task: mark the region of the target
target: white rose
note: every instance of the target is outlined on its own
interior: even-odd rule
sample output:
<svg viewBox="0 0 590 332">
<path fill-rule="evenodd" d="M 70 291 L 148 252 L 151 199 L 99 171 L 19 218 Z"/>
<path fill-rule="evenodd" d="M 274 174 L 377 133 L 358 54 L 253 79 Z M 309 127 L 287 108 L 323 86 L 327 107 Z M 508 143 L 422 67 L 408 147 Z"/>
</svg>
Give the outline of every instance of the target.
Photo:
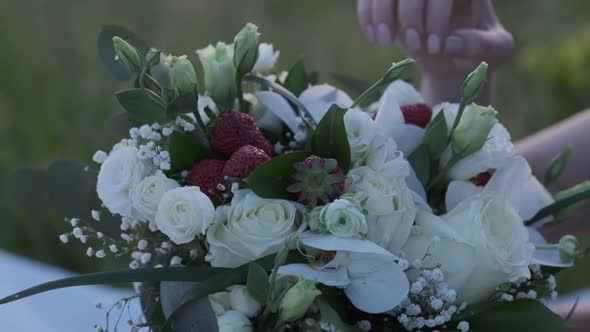
<svg viewBox="0 0 590 332">
<path fill-rule="evenodd" d="M 366 166 L 351 170 L 347 176 L 345 191 L 349 193 L 362 192 L 368 196 L 364 207 L 368 227 L 367 238 L 393 253 L 397 252 L 404 244 L 409 237 L 416 213 L 416 208 L 411 190 L 407 186 L 404 177 L 391 177 L 386 173 L 378 172 Z"/>
<path fill-rule="evenodd" d="M 242 285 L 236 285 L 229 288 L 230 290 L 229 298 L 230 304 L 232 309 L 240 312 L 246 315 L 247 317 L 252 318 L 259 314 L 262 308 L 261 304 L 252 297 L 248 291 L 246 286 Z"/>
<path fill-rule="evenodd" d="M 260 43 L 258 49 L 258 57 L 252 69 L 254 73 L 267 71 L 273 68 L 280 54 L 280 51 L 274 51 L 274 48 L 272 44 L 264 43 Z"/>
<path fill-rule="evenodd" d="M 212 308 L 216 316 L 220 316 L 231 309 L 230 301 L 229 296 L 230 293 L 226 291 L 220 292 L 208 295 L 208 298 Z"/>
<path fill-rule="evenodd" d="M 121 146 L 117 146 L 110 154 L 101 166 L 98 176 L 97 183 L 97 192 L 98 196 L 104 205 L 108 208 L 111 213 L 127 217 L 133 217 L 138 214 L 133 208 L 130 194 L 136 185 L 147 176 L 153 173 L 156 170 L 150 160 L 142 160 L 137 155 L 138 151 L 136 147 Z"/>
<path fill-rule="evenodd" d="M 418 213 L 417 224 L 421 231 L 412 235 L 402 250 L 409 260 L 422 259 L 424 267 L 434 267 L 440 264 L 450 288 L 457 292 L 459 302 L 475 303 L 484 300 L 494 292 L 497 287 L 505 283 L 515 281 L 520 278 L 530 278 L 529 266 L 535 247 L 529 240 L 529 236 L 521 218 L 513 207 L 500 196 L 484 192 L 461 203 L 453 210 L 440 217 L 424 212 Z M 435 236 L 438 241 L 432 241 Z M 417 276 L 410 274 L 410 278 Z"/>
<path fill-rule="evenodd" d="M 449 170 L 448 175 L 450 179 L 457 180 L 467 180 L 483 172 L 498 168 L 507 162 L 514 154 L 514 147 L 511 141 L 510 134 L 502 124 L 496 123 L 492 128 L 484 145 L 480 150 L 459 161 Z M 447 125 L 451 128 L 457 115 L 458 109 L 458 104 L 444 103 L 436 106 L 433 110 L 433 118 L 439 112 L 444 110 L 444 114 Z M 442 155 L 441 160 L 442 165 L 446 164 L 451 158 L 451 148 L 449 146 Z"/>
<path fill-rule="evenodd" d="M 375 136 L 375 125 L 373 120 L 366 112 L 354 110 L 349 110 L 344 116 L 344 122 L 350 148 L 351 152 L 351 160 L 353 164 L 362 164 L 367 155 L 367 154 Z"/>
<path fill-rule="evenodd" d="M 151 176 L 145 178 L 135 186 L 135 187 L 131 192 L 131 199 L 133 206 L 140 214 L 144 219 L 150 222 L 154 222 L 159 203 L 164 194 L 168 191 L 174 189 L 181 187 L 176 181 L 168 178 L 162 174 L 159 175 Z"/>
<path fill-rule="evenodd" d="M 183 244 L 192 241 L 196 235 L 205 234 L 206 230 L 213 223 L 215 212 L 215 208 L 211 200 L 196 187 L 183 187 L 167 191 L 160 201 L 155 219 L 155 222 L 158 229 L 165 234 L 176 244 Z"/>
<path fill-rule="evenodd" d="M 325 226 L 327 231 L 338 237 L 351 237 L 359 235 L 364 235 L 367 231 L 367 224 L 366 219 L 362 212 L 351 202 L 345 199 L 338 199 L 323 207 L 320 213 L 320 219 Z"/>
<path fill-rule="evenodd" d="M 295 203 L 286 200 L 274 199 L 263 199 L 250 190 L 240 190 L 235 193 L 230 205 L 221 206 L 217 209 L 214 223 L 207 232 L 207 239 L 211 256 L 211 265 L 215 267 L 223 267 L 234 268 L 258 258 L 278 252 L 285 244 L 286 239 L 297 231 L 299 218 Z"/>
<path fill-rule="evenodd" d="M 220 332 L 253 332 L 252 324 L 248 318 L 242 312 L 231 310 L 226 312 L 217 318 L 218 327 Z"/>
</svg>

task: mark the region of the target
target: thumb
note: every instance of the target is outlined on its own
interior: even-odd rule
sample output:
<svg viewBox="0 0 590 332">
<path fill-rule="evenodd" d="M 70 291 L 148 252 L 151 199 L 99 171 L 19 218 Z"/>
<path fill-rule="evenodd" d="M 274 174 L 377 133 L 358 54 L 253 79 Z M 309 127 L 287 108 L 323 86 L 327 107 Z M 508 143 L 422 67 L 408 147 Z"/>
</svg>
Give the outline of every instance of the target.
<svg viewBox="0 0 590 332">
<path fill-rule="evenodd" d="M 514 49 L 514 41 L 512 35 L 502 28 L 498 25 L 489 30 L 473 29 L 459 29 L 452 31 L 447 40 L 453 40 L 453 45 L 449 44 L 445 45 L 445 50 L 449 55 L 453 55 L 459 57 L 477 58 L 479 60 L 485 61 L 491 64 L 499 64 L 505 62 L 512 56 Z"/>
</svg>

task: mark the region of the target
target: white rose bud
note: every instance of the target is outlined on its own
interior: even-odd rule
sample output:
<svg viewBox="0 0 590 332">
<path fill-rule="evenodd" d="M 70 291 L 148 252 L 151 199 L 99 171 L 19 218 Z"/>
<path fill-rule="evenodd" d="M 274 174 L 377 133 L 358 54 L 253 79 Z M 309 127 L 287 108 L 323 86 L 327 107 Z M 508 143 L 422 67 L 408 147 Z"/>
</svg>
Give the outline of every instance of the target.
<svg viewBox="0 0 590 332">
<path fill-rule="evenodd" d="M 99 198 L 111 213 L 120 215 L 126 217 L 136 217 L 138 212 L 133 209 L 130 195 L 136 185 L 146 177 L 154 172 L 155 168 L 150 160 L 142 160 L 137 155 L 138 151 L 136 147 L 120 146 L 113 150 L 103 163 L 100 169 L 97 180 L 97 193 Z"/>
<path fill-rule="evenodd" d="M 367 234 L 367 223 L 365 217 L 362 212 L 358 209 L 356 205 L 345 199 L 338 199 L 323 207 L 320 214 L 320 219 L 325 226 L 327 231 L 338 237 L 350 237 Z"/>
<path fill-rule="evenodd" d="M 226 312 L 217 318 L 218 327 L 220 332 L 252 332 L 253 330 L 252 324 L 248 318 L 242 312 L 231 310 Z"/>
<path fill-rule="evenodd" d="M 247 317 L 252 318 L 259 314 L 262 308 L 261 304 L 252 297 L 248 291 L 246 286 L 242 285 L 237 285 L 230 287 L 230 292 L 229 299 L 232 310 L 236 310 L 246 315 Z"/>
<path fill-rule="evenodd" d="M 176 181 L 168 178 L 162 174 L 161 175 L 151 176 L 147 177 L 137 184 L 131 193 L 131 199 L 134 207 L 148 222 L 154 222 L 160 200 L 167 191 L 181 187 Z"/>
<path fill-rule="evenodd" d="M 485 144 L 491 130 L 497 122 L 496 116 L 497 112 L 491 107 L 483 107 L 475 104 L 471 104 L 466 108 L 461 117 L 457 126 L 453 132 L 452 137 L 452 150 L 454 154 L 460 157 L 466 157 L 480 150 Z"/>
<path fill-rule="evenodd" d="M 155 222 L 158 229 L 169 237 L 174 243 L 179 244 L 187 243 L 193 240 L 195 236 L 204 234 L 213 221 L 215 213 L 215 208 L 211 200 L 196 187 L 183 187 L 167 191 L 160 201 L 155 219 Z"/>
<path fill-rule="evenodd" d="M 236 76 L 236 70 L 233 61 L 234 50 L 232 45 L 228 45 L 220 41 L 215 47 L 211 45 L 203 49 L 196 51 L 204 68 L 204 81 L 206 90 L 216 103 L 223 106 L 228 107 L 232 105 L 237 95 Z"/>
<path fill-rule="evenodd" d="M 221 206 L 216 210 L 215 222 L 207 232 L 207 240 L 209 244 L 209 250 L 212 256 L 211 265 L 215 267 L 223 267 L 234 268 L 258 258 L 278 252 L 285 244 L 286 240 L 298 230 L 299 215 L 295 203 L 286 200 L 272 199 L 263 199 L 250 190 L 239 190 L 234 193 L 234 197 L 229 205 Z"/>
<path fill-rule="evenodd" d="M 576 258 L 578 254 L 578 241 L 576 237 L 572 235 L 564 235 L 560 240 L 558 245 L 559 249 L 560 257 L 563 261 L 568 261 L 572 260 Z"/>
<path fill-rule="evenodd" d="M 279 314 L 281 319 L 286 322 L 294 321 L 303 317 L 317 296 L 321 295 L 321 292 L 316 288 L 316 284 L 314 281 L 303 278 L 300 277 L 295 285 L 292 286 L 285 294 L 279 306 Z"/>
</svg>

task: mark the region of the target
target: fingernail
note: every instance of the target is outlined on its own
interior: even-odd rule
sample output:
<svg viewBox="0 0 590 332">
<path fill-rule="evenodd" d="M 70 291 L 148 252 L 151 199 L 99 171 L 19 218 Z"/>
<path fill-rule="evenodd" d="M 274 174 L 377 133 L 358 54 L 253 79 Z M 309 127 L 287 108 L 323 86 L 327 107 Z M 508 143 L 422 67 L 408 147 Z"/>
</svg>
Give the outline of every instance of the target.
<svg viewBox="0 0 590 332">
<path fill-rule="evenodd" d="M 429 54 L 438 54 L 440 51 L 440 38 L 435 34 L 431 34 L 428 36 L 427 43 L 427 49 Z"/>
<path fill-rule="evenodd" d="M 367 25 L 366 30 L 367 37 L 370 42 L 375 42 L 375 33 L 372 25 Z"/>
<path fill-rule="evenodd" d="M 384 23 L 382 23 L 378 25 L 377 30 L 377 42 L 383 45 L 386 45 L 391 43 L 391 33 L 390 29 L 388 25 Z"/>
<path fill-rule="evenodd" d="M 445 43 L 445 53 L 452 54 L 458 54 L 462 52 L 463 52 L 465 45 L 464 41 L 461 37 L 452 35 L 452 36 L 447 37 Z"/>
<path fill-rule="evenodd" d="M 419 51 L 421 48 L 421 41 L 420 36 L 417 30 L 415 29 L 409 28 L 411 29 L 407 29 L 405 34 L 407 46 L 410 51 Z"/>
</svg>

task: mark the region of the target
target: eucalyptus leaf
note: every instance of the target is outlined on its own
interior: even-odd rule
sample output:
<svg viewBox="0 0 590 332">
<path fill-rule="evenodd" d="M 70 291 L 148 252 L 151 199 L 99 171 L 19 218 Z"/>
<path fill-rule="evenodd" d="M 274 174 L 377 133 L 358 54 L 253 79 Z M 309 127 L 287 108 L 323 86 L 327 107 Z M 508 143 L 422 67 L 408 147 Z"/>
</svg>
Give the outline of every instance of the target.
<svg viewBox="0 0 590 332">
<path fill-rule="evenodd" d="M 446 149 L 449 138 L 449 132 L 445 117 L 443 111 L 440 111 L 428 125 L 425 130 L 424 136 L 423 140 L 422 145 L 426 146 L 428 152 L 430 156 L 430 159 L 435 160 L 439 159 L 444 150 Z"/>
<path fill-rule="evenodd" d="M 140 283 L 139 287 L 140 299 L 139 297 L 143 315 L 150 326 L 157 326 L 161 325 L 165 323 L 165 318 L 161 302 L 160 291 L 160 283 Z"/>
<path fill-rule="evenodd" d="M 122 91 L 116 93 L 117 100 L 126 111 L 132 114 L 134 118 L 142 123 L 166 123 L 168 120 L 165 104 L 158 95 L 151 91 L 146 89 L 130 89 Z"/>
<path fill-rule="evenodd" d="M 134 33 L 124 27 L 115 25 L 104 25 L 99 34 L 97 42 L 98 54 L 102 62 L 118 81 L 126 81 L 132 78 L 133 74 L 130 72 L 122 61 L 116 59 L 116 52 L 113 43 L 113 37 L 118 36 L 130 43 L 143 55 L 147 53 L 149 49 L 148 45 L 139 37 Z"/>
<path fill-rule="evenodd" d="M 205 140 L 193 133 L 186 133 L 175 131 L 170 135 L 169 150 L 171 161 L 171 172 L 176 173 L 189 169 L 196 161 L 201 160 L 211 155 L 211 150 L 205 138 Z"/>
<path fill-rule="evenodd" d="M 249 265 L 246 285 L 248 290 L 249 294 L 260 303 L 265 304 L 267 299 L 269 288 L 269 282 L 268 275 L 265 269 L 259 265 L 255 263 L 250 263 Z"/>
<path fill-rule="evenodd" d="M 289 177 L 294 173 L 293 164 L 305 160 L 310 154 L 307 152 L 301 151 L 281 155 L 270 160 L 264 163 L 254 170 L 244 181 L 257 195 L 264 198 L 285 199 L 293 199 L 292 195 L 286 189 L 289 184 Z"/>
<path fill-rule="evenodd" d="M 340 167 L 346 171 L 349 169 L 351 159 L 350 148 L 344 122 L 344 116 L 347 110 L 343 109 L 336 105 L 332 105 L 318 125 L 311 139 L 311 150 L 313 154 L 320 157 L 336 159 Z"/>
<path fill-rule="evenodd" d="M 96 195 L 96 179 L 97 175 L 95 171 L 87 170 L 87 166 L 83 162 L 75 160 L 60 160 L 52 163 L 49 167 L 47 173 L 47 186 L 49 197 L 53 207 L 59 215 L 65 218 L 80 217 L 90 216 L 90 209 L 99 208 L 100 204 Z"/>
<path fill-rule="evenodd" d="M 548 169 L 546 171 L 544 175 L 544 180 L 543 180 L 545 187 L 555 182 L 561 175 L 565 169 L 571 157 L 572 152 L 572 148 L 569 146 L 562 150 L 562 151 L 553 158 Z"/>
<path fill-rule="evenodd" d="M 529 226 L 540 220 L 544 219 L 545 217 L 552 216 L 557 217 L 569 208 L 585 200 L 590 199 L 590 181 L 586 181 L 562 192 L 555 196 L 556 201 L 542 209 L 530 219 L 524 223 Z"/>
<path fill-rule="evenodd" d="M 217 319 L 208 297 L 204 296 L 195 301 L 193 301 L 185 306 L 174 315 L 174 319 L 167 323 L 166 318 L 172 316 L 175 310 L 181 306 L 184 295 L 200 285 L 199 283 L 185 282 L 161 282 L 160 296 L 163 310 L 164 320 L 160 325 L 162 328 L 162 332 L 169 330 L 185 332 L 190 332 L 209 331 L 213 332 L 218 331 Z"/>
<path fill-rule="evenodd" d="M 309 81 L 305 66 L 302 59 L 297 61 L 289 71 L 287 76 L 284 82 L 283 86 L 294 94 L 294 95 L 299 96 L 303 91 L 307 89 L 309 85 Z"/>
<path fill-rule="evenodd" d="M 421 145 L 408 157 L 408 161 L 409 161 L 418 178 L 424 187 L 428 185 L 432 175 L 432 161 L 428 149 L 425 145 Z"/>
</svg>

